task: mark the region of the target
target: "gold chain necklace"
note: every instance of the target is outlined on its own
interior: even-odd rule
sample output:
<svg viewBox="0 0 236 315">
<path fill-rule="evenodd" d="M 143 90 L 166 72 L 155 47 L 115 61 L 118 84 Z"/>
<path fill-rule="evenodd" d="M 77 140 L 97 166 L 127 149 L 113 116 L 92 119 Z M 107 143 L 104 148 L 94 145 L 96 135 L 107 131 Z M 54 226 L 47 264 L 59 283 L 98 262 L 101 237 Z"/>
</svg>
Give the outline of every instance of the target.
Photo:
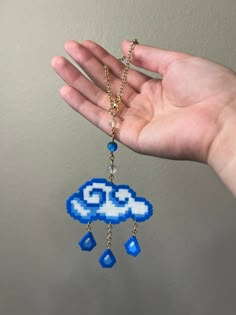
<svg viewBox="0 0 236 315">
<path fill-rule="evenodd" d="M 111 130 L 110 135 L 112 139 L 113 145 L 115 145 L 114 143 L 116 127 L 116 118 L 119 108 L 119 104 L 124 93 L 124 89 L 126 84 L 129 70 L 133 51 L 136 44 L 137 45 L 139 40 L 135 39 L 134 39 L 129 45 L 127 57 L 123 56 L 117 60 L 122 61 L 126 61 L 124 65 L 124 70 L 121 79 L 121 83 L 117 96 L 113 96 L 113 94 L 110 81 L 110 73 L 108 65 L 104 64 L 107 93 L 108 93 L 109 98 L 110 106 L 109 112 L 112 116 L 111 125 Z M 108 168 L 108 169 L 110 173 L 109 178 L 110 182 L 113 182 L 114 176 L 115 171 L 116 172 L 117 168 L 114 164 L 114 158 L 115 160 L 114 151 L 110 151 L 110 162 L 111 162 Z"/>
</svg>

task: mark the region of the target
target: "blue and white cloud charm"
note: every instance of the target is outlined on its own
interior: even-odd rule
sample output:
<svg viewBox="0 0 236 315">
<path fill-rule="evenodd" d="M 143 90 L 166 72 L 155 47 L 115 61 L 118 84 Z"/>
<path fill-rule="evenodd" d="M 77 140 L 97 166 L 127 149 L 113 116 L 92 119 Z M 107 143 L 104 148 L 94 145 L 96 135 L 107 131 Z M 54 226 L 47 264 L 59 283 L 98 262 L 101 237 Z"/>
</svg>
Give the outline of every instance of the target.
<svg viewBox="0 0 236 315">
<path fill-rule="evenodd" d="M 126 185 L 116 185 L 103 178 L 93 178 L 82 185 L 77 192 L 71 195 L 68 199 L 66 205 L 68 214 L 73 218 L 83 223 L 90 223 L 97 220 L 101 220 L 108 224 L 110 223 L 117 224 L 126 221 L 129 217 L 138 222 L 143 222 L 150 218 L 153 212 L 153 207 L 149 201 L 142 197 L 137 197 L 133 189 Z"/>
<path fill-rule="evenodd" d="M 66 204 L 67 211 L 70 216 L 81 223 L 86 224 L 99 220 L 104 222 L 107 224 L 118 224 L 125 221 L 130 218 L 137 222 L 144 222 L 152 216 L 153 212 L 153 206 L 148 200 L 143 197 L 138 197 L 135 191 L 129 186 L 124 184 L 120 185 L 117 185 L 103 178 L 92 178 L 79 187 L 78 192 L 74 193 L 67 199 Z M 82 250 L 91 251 L 96 245 L 95 239 L 90 231 L 82 239 L 79 243 Z M 132 238 L 126 242 L 125 246 L 127 253 L 135 257 L 141 250 L 136 239 Z M 113 254 L 109 252 L 109 257 L 105 251 L 105 255 L 101 256 L 100 261 L 101 265 L 105 268 L 109 268 L 113 266 L 115 262 L 115 257 L 112 256 Z M 102 258 L 106 259 L 109 263 L 105 264 L 101 263 Z M 136 249 L 134 251 L 134 244 Z"/>
</svg>

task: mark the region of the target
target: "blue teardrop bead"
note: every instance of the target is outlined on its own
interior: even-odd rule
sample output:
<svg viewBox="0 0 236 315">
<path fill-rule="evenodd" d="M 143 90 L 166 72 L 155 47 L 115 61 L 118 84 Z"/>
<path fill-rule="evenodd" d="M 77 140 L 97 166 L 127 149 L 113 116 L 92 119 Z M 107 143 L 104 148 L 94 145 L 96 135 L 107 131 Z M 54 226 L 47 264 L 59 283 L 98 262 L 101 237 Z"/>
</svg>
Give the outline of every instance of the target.
<svg viewBox="0 0 236 315">
<path fill-rule="evenodd" d="M 81 249 L 81 250 L 86 251 L 90 251 L 96 246 L 96 242 L 94 237 L 92 233 L 90 231 L 86 233 L 79 242 L 80 243 L 78 243 Z"/>
<path fill-rule="evenodd" d="M 126 250 L 127 254 L 134 256 L 137 256 L 141 251 L 141 249 L 138 241 L 136 237 L 135 236 L 131 236 L 133 237 L 130 237 L 124 245 Z"/>
<path fill-rule="evenodd" d="M 99 262 L 103 268 L 112 268 L 116 262 L 116 259 L 114 255 L 110 249 L 106 249 L 100 257 L 99 260 Z"/>
</svg>

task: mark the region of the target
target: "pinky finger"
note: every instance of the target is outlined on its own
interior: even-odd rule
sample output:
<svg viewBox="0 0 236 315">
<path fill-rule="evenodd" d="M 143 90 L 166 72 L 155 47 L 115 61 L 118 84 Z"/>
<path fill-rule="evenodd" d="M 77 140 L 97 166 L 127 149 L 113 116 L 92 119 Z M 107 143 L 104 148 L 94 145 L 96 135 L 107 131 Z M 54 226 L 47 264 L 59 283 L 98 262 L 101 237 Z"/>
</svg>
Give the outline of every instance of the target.
<svg viewBox="0 0 236 315">
<path fill-rule="evenodd" d="M 102 108 L 97 106 L 91 102 L 75 89 L 73 87 L 69 86 L 64 86 L 60 89 L 60 93 L 62 97 L 72 108 L 97 127 L 106 133 L 109 134 L 111 130 L 111 117 L 110 113 Z M 116 119 L 120 120 L 118 117 Z"/>
</svg>

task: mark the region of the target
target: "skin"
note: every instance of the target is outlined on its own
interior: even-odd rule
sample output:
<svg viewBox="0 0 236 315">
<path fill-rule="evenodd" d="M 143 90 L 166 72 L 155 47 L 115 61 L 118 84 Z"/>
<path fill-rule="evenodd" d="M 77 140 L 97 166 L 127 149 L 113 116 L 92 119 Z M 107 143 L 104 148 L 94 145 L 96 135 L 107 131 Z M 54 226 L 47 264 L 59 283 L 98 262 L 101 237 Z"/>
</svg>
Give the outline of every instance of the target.
<svg viewBox="0 0 236 315">
<path fill-rule="evenodd" d="M 208 164 L 222 180 L 232 193 L 236 196 L 236 128 L 236 76 L 235 72 L 221 65 L 208 60 L 184 53 L 165 50 L 140 44 L 135 46 L 132 57 L 132 64 L 136 66 L 160 75 L 161 79 L 154 78 L 134 69 L 130 69 L 122 101 L 119 105 L 116 139 L 138 153 L 171 159 L 192 160 Z M 111 116 L 108 111 L 110 107 L 109 100 L 106 89 L 106 83 L 104 73 L 104 64 L 109 65 L 112 90 L 115 95 L 119 89 L 121 76 L 124 68 L 123 64 L 96 43 L 87 40 L 80 44 L 71 40 L 65 43 L 65 50 L 88 76 L 90 80 L 83 75 L 80 70 L 70 63 L 66 58 L 59 56 L 53 58 L 51 64 L 53 68 L 66 83 L 60 90 L 61 96 L 75 110 L 103 131 L 109 133 L 111 128 L 110 124 Z M 127 56 L 129 41 L 123 41 L 122 46 L 123 53 Z"/>
</svg>

